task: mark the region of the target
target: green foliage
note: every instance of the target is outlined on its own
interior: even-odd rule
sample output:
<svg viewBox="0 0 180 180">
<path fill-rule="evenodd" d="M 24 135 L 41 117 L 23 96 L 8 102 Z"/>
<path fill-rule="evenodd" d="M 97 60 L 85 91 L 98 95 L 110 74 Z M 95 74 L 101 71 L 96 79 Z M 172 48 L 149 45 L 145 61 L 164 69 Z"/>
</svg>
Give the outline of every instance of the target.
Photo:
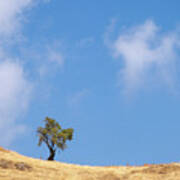
<svg viewBox="0 0 180 180">
<path fill-rule="evenodd" d="M 66 129 L 62 129 L 58 122 L 57 123 L 54 119 L 47 117 L 46 117 L 44 121 L 45 121 L 45 127 L 40 127 L 37 129 L 37 133 L 39 137 L 39 140 L 38 144 L 40 147 L 43 142 L 47 145 L 48 149 L 49 147 L 50 152 L 54 159 L 54 157 L 52 154 L 54 154 L 54 156 L 57 149 L 58 148 L 62 150 L 63 150 L 67 147 L 66 142 L 67 140 L 71 141 L 73 137 L 73 135 L 74 129 L 70 128 Z M 53 160 L 52 158 L 51 160 Z"/>
</svg>

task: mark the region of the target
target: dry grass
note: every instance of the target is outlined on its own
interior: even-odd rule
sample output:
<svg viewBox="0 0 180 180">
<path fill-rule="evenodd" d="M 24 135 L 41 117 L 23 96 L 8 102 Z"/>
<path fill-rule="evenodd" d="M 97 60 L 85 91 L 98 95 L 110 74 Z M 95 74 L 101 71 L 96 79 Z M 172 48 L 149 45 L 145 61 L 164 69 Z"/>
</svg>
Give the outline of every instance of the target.
<svg viewBox="0 0 180 180">
<path fill-rule="evenodd" d="M 180 180 L 180 164 L 176 163 L 169 164 L 153 165 L 148 165 L 136 167 L 130 166 L 121 166 L 97 167 L 83 166 L 68 164 L 57 162 L 52 162 L 36 159 L 26 157 L 22 156 L 17 153 L 6 150 L 0 147 L 0 180 Z"/>
</svg>

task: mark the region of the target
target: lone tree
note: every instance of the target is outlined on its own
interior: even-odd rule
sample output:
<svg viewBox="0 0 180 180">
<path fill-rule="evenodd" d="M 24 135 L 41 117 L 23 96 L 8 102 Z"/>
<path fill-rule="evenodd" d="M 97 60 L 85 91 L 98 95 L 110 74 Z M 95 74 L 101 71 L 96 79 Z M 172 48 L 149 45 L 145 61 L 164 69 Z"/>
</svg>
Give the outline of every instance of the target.
<svg viewBox="0 0 180 180">
<path fill-rule="evenodd" d="M 62 150 L 63 150 L 67 147 L 66 142 L 68 140 L 72 140 L 74 129 L 70 128 L 66 129 L 62 129 L 58 122 L 55 121 L 55 120 L 48 117 L 46 117 L 44 121 L 45 121 L 45 127 L 39 127 L 37 130 L 37 134 L 39 137 L 39 142 L 38 144 L 40 147 L 43 141 L 47 146 L 49 150 L 50 154 L 47 160 L 54 160 L 55 155 L 58 148 Z"/>
</svg>

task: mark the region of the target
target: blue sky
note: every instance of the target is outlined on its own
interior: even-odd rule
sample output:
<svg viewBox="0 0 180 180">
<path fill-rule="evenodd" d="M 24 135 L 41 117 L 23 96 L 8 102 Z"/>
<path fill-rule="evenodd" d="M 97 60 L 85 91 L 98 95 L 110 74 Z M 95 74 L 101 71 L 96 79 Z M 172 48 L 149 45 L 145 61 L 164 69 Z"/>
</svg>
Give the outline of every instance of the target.
<svg viewBox="0 0 180 180">
<path fill-rule="evenodd" d="M 45 146 L 37 147 L 38 139 L 36 135 L 37 127 L 43 125 L 43 121 L 46 116 L 56 119 L 64 128 L 73 127 L 75 132 L 73 141 L 68 143 L 68 148 L 63 152 L 57 154 L 56 159 L 65 162 L 86 165 L 123 165 L 127 164 L 138 165 L 146 163 L 166 163 L 179 161 L 180 153 L 179 132 L 180 124 L 179 118 L 180 96 L 179 76 L 180 72 L 180 15 L 178 8 L 180 4 L 179 0 L 153 0 L 149 1 L 137 0 L 133 2 L 129 0 L 99 1 L 92 0 L 88 1 L 81 0 L 75 1 L 55 0 L 0 0 L 0 80 L 1 84 L 0 93 L 0 132 L 1 138 L 0 145 L 28 156 L 46 159 L 48 155 L 48 150 Z"/>
</svg>

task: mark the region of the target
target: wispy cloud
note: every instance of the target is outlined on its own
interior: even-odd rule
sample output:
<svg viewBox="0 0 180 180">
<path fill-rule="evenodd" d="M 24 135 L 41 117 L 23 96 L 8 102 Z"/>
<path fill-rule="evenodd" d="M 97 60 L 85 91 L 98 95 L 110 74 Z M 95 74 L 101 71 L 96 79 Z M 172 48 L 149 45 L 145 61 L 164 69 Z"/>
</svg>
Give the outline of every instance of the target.
<svg viewBox="0 0 180 180">
<path fill-rule="evenodd" d="M 75 93 L 69 97 L 68 101 L 68 105 L 72 106 L 76 106 L 80 104 L 86 96 L 89 96 L 87 95 L 91 92 L 87 89 L 82 89 L 82 90 Z"/>
<path fill-rule="evenodd" d="M 59 66 L 63 66 L 64 64 L 64 58 L 62 54 L 63 53 L 61 53 L 57 51 L 52 50 L 54 49 L 50 49 L 48 53 L 48 60 L 49 62 L 58 64 Z"/>
<path fill-rule="evenodd" d="M 44 47 L 42 51 L 43 52 L 35 52 L 34 57 L 31 58 L 37 59 L 36 60 L 39 65 L 38 66 L 38 71 L 41 78 L 53 73 L 53 74 L 58 71 L 61 70 L 64 66 L 64 65 L 66 58 L 62 50 L 61 51 L 61 47 L 56 44 L 57 45 L 50 45 L 49 43 L 48 47 Z M 31 55 L 32 57 L 32 54 Z"/>
<path fill-rule="evenodd" d="M 77 42 L 76 46 L 82 48 L 86 47 L 93 44 L 94 42 L 94 38 L 92 37 L 86 37 L 88 38 L 83 38 Z"/>
<path fill-rule="evenodd" d="M 124 84 L 124 89 L 126 93 L 130 93 L 138 89 L 138 88 L 142 88 L 144 84 L 151 86 L 153 82 L 157 82 L 157 78 L 161 83 L 165 83 L 170 87 L 172 87 L 174 83 L 175 65 L 178 55 L 177 50 L 180 46 L 180 37 L 179 33 L 175 30 L 175 31 L 164 32 L 160 32 L 160 28 L 151 20 L 147 20 L 144 24 L 132 27 L 128 29 L 124 32 L 120 33 L 116 40 L 111 41 L 110 39 L 108 42 L 108 46 L 111 48 L 113 57 L 120 60 L 123 64 L 123 68 L 120 70 L 120 74 L 121 78 L 119 83 Z"/>
</svg>

